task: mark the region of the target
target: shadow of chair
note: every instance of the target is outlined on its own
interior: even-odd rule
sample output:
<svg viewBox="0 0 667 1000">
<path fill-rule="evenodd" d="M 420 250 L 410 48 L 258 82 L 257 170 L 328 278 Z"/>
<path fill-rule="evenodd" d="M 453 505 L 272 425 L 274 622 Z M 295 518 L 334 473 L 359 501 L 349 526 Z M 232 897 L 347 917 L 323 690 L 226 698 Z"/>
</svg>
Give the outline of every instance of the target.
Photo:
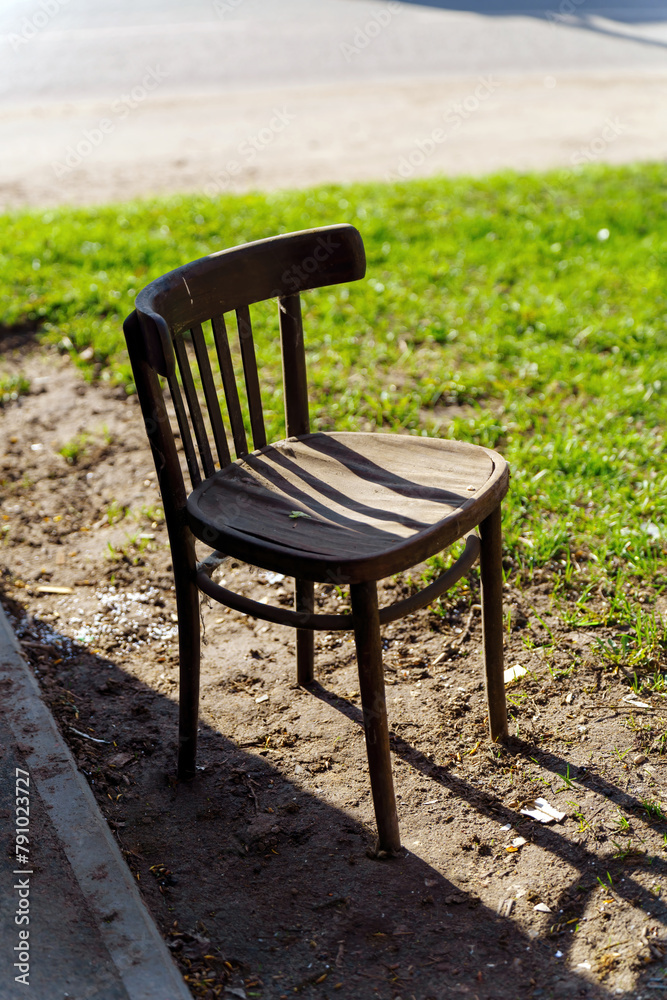
<svg viewBox="0 0 667 1000">
<path fill-rule="evenodd" d="M 314 630 L 354 630 L 365 735 L 380 851 L 395 852 L 401 846 L 392 777 L 379 627 L 429 604 L 465 574 L 480 556 L 486 685 L 491 739 L 507 734 L 503 668 L 501 535 L 500 505 L 508 489 L 509 471 L 503 458 L 491 450 L 465 443 L 406 435 L 351 432 L 310 433 L 300 292 L 359 279 L 366 273 L 362 238 L 352 226 L 339 225 L 273 237 L 210 255 L 159 277 L 141 292 L 124 326 L 137 391 L 156 466 L 171 546 L 178 612 L 180 668 L 179 776 L 195 774 L 200 658 L 199 592 L 253 617 L 296 628 L 298 683 L 308 686 L 314 679 Z M 287 439 L 267 442 L 249 306 L 274 297 L 278 301 Z M 214 569 L 228 556 L 295 578 L 295 609 L 271 607 L 227 590 L 212 579 Z M 386 608 L 378 609 L 377 581 L 407 569 L 465 538 L 465 550 L 450 569 L 419 593 Z M 350 586 L 351 614 L 317 614 L 314 609 L 315 582 Z M 225 316 L 235 313 L 242 376 L 237 377 Z M 196 539 L 214 551 L 197 564 Z M 175 437 L 182 442 L 186 469 L 182 469 Z M 239 385 L 246 389 L 247 425 Z"/>
<path fill-rule="evenodd" d="M 604 19 L 621 24 L 662 23 L 666 17 L 664 0 L 653 0 L 636 5 L 629 4 L 613 6 L 606 0 L 526 0 L 400 0 L 406 5 L 450 11 L 470 13 L 493 17 L 511 17 L 524 16 L 579 27 L 589 27 L 594 31 L 598 27 L 592 18 Z M 638 36 L 637 41 L 644 40 Z"/>
</svg>

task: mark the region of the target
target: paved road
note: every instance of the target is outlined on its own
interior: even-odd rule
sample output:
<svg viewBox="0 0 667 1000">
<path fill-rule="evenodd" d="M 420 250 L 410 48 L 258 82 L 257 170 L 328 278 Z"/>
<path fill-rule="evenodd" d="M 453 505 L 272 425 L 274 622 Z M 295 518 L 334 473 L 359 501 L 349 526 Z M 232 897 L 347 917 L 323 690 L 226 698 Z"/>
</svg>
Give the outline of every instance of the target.
<svg viewBox="0 0 667 1000">
<path fill-rule="evenodd" d="M 115 98 L 128 87 L 139 85 L 147 66 L 161 65 L 170 74 L 164 90 L 174 94 L 212 93 L 222 90 L 414 77 L 433 75 L 467 76 L 483 73 L 542 73 L 667 68 L 667 3 L 613 6 L 598 0 L 477 0 L 439 0 L 429 3 L 351 0 L 187 0 L 66 0 L 6 0 L 0 13 L 0 42 L 3 68 L 0 81 L 0 101 L 5 105 Z"/>
<path fill-rule="evenodd" d="M 616 121 L 616 135 L 594 154 L 600 159 L 661 158 L 667 153 L 667 132 L 662 112 L 667 71 L 667 3 L 614 6 L 599 0 L 437 0 L 422 3 L 394 0 L 118 0 L 5 0 L 0 11 L 0 205 L 101 200 L 160 190 L 242 189 L 247 187 L 386 176 L 400 171 L 401 158 L 418 161 L 416 150 L 439 128 L 453 105 L 466 100 L 472 108 L 481 78 L 494 80 L 491 92 L 421 164 L 411 163 L 411 173 L 479 171 L 505 166 L 531 167 L 570 162 Z"/>
</svg>

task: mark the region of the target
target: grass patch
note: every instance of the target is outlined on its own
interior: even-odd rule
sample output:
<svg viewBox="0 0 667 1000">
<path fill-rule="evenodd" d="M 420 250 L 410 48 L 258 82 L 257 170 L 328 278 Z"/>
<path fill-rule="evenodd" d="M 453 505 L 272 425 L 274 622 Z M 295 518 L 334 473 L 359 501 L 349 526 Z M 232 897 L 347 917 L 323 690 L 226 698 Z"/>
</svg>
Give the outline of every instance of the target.
<svg viewBox="0 0 667 1000">
<path fill-rule="evenodd" d="M 91 442 L 91 436 L 84 432 L 74 436 L 72 439 L 65 443 L 59 448 L 59 452 L 66 460 L 70 465 L 76 465 L 88 452 Z"/>
<path fill-rule="evenodd" d="M 31 385 L 29 380 L 24 374 L 6 375 L 0 374 L 0 407 L 17 400 L 20 396 L 27 395 L 31 390 Z"/>
<path fill-rule="evenodd" d="M 555 598 L 573 628 L 600 625 L 618 629 L 617 637 L 599 651 L 611 667 L 664 673 L 665 629 L 653 610 L 653 597 L 665 589 L 667 478 L 664 437 L 667 372 L 667 297 L 664 276 L 667 253 L 667 167 L 656 165 L 620 168 L 592 167 L 575 174 L 517 175 L 509 172 L 485 179 L 430 179 L 390 185 L 364 184 L 210 199 L 189 196 L 97 208 L 14 213 L 4 217 L 0 237 L 2 323 L 39 325 L 42 337 L 72 352 L 90 376 L 131 384 L 121 327 L 139 289 L 164 271 L 204 254 L 267 235 L 348 220 L 361 230 L 368 252 L 368 278 L 361 283 L 307 294 L 304 301 L 314 428 L 379 428 L 454 437 L 501 449 L 513 466 L 513 484 L 505 509 L 506 568 L 519 581 L 535 581 L 546 567 Z M 269 434 L 284 431 L 275 311 L 260 307 L 256 324 Z"/>
</svg>

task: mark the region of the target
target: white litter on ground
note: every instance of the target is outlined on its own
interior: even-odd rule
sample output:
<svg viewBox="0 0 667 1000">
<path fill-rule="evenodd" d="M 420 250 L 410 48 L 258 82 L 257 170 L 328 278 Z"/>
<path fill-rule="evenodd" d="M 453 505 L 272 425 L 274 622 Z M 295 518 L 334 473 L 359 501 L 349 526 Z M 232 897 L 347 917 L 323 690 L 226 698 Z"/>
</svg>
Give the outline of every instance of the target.
<svg viewBox="0 0 667 1000">
<path fill-rule="evenodd" d="M 533 802 L 528 804 L 525 808 L 521 810 L 521 815 L 526 815 L 542 823 L 547 824 L 554 822 L 561 822 L 565 817 L 567 813 L 559 811 L 552 806 L 544 798 L 536 798 Z"/>
</svg>

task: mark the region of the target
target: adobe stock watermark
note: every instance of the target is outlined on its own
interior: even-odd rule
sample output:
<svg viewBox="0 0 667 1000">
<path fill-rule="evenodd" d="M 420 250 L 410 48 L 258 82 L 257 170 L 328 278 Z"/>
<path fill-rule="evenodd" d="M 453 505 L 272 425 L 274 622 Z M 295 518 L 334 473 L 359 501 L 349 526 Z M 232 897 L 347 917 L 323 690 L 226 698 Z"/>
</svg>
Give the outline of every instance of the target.
<svg viewBox="0 0 667 1000">
<path fill-rule="evenodd" d="M 561 0 L 557 11 L 551 10 L 546 10 L 545 15 L 546 19 L 552 24 L 572 24 L 578 8 L 584 4 L 587 0 Z"/>
<path fill-rule="evenodd" d="M 17 929 L 13 947 L 14 962 L 13 966 L 16 970 L 15 981 L 30 987 L 30 877 L 33 873 L 29 856 L 30 852 L 30 777 L 28 771 L 17 767 L 15 771 L 15 827 L 14 862 L 17 866 L 12 873 L 16 877 L 13 887 L 16 894 L 16 908 L 14 912 L 14 924 Z"/>
<path fill-rule="evenodd" d="M 476 113 L 484 102 L 501 87 L 500 82 L 490 77 L 482 77 L 472 93 L 468 95 L 461 101 L 452 102 L 443 114 L 443 122 L 446 128 L 436 127 L 424 138 L 415 140 L 414 147 L 410 152 L 399 159 L 396 169 L 396 173 L 388 172 L 385 179 L 390 182 L 411 177 L 415 170 L 425 163 L 428 158 L 434 153 L 438 146 L 450 140 L 458 131 L 466 120 Z"/>
<path fill-rule="evenodd" d="M 15 52 L 20 48 L 34 39 L 45 26 L 58 14 L 62 7 L 67 5 L 71 0 L 39 0 L 38 9 L 34 10 L 32 14 L 23 18 L 20 24 L 18 33 L 10 33 L 8 37 L 9 42 Z"/>
<path fill-rule="evenodd" d="M 131 91 L 121 94 L 119 98 L 113 101 L 110 107 L 111 117 L 101 118 L 96 127 L 83 130 L 81 138 L 77 142 L 66 147 L 63 160 L 52 160 L 51 167 L 56 178 L 61 179 L 69 175 L 81 165 L 104 140 L 106 136 L 115 132 L 118 123 L 126 118 L 144 102 L 170 74 L 159 65 L 155 67 L 147 67 L 140 83 L 134 86 Z"/>
<path fill-rule="evenodd" d="M 391 0 L 362 25 L 356 28 L 351 42 L 340 42 L 339 48 L 348 63 L 367 48 L 372 41 L 379 36 L 382 32 L 392 21 L 396 15 L 402 11 L 402 4 L 397 0 Z"/>
<path fill-rule="evenodd" d="M 221 170 L 211 176 L 211 180 L 204 186 L 204 193 L 209 197 L 213 198 L 228 188 L 245 167 L 253 163 L 260 153 L 276 139 L 296 118 L 296 114 L 289 112 L 284 105 L 282 108 L 274 108 L 272 117 L 266 125 L 240 142 L 236 149 L 237 157 L 228 161 Z"/>
<path fill-rule="evenodd" d="M 571 154 L 570 161 L 574 167 L 596 162 L 607 147 L 626 131 L 627 127 L 617 118 L 608 118 L 598 136 Z"/>
<path fill-rule="evenodd" d="M 246 1 L 244 0 L 213 0 L 213 7 L 219 18 L 223 19 L 226 15 L 235 11 Z"/>
<path fill-rule="evenodd" d="M 295 293 L 307 287 L 308 277 L 318 271 L 323 263 L 330 259 L 341 246 L 340 242 L 336 241 L 332 233 L 318 235 L 312 254 L 306 256 L 282 273 L 280 278 L 281 288 L 273 290 L 271 294 L 271 298 Z"/>
<path fill-rule="evenodd" d="M 558 182 L 565 182 L 576 175 L 578 168 L 598 162 L 607 148 L 626 132 L 628 126 L 617 117 L 606 119 L 596 136 L 570 154 L 569 160 L 570 166 L 565 166 L 557 171 Z M 607 230 L 601 230 L 598 239 L 605 240 L 609 234 Z M 550 189 L 552 196 L 556 196 L 559 190 L 557 186 L 552 186 Z"/>
</svg>

